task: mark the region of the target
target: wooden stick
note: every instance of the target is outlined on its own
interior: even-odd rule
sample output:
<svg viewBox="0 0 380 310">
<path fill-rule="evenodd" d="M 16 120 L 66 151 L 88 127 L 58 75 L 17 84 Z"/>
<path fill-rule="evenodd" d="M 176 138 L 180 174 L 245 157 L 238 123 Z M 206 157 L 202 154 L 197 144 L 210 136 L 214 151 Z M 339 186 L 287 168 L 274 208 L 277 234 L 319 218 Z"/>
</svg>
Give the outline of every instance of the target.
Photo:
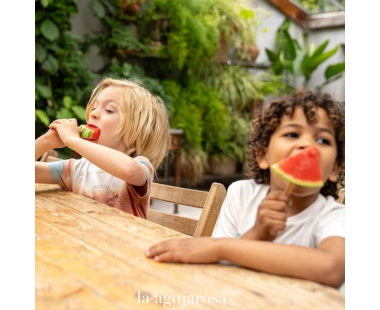
<svg viewBox="0 0 380 310">
<path fill-rule="evenodd" d="M 289 182 L 286 187 L 284 192 L 285 192 L 286 195 L 289 195 L 292 191 L 295 185 L 296 184 L 294 184 L 290 182 Z"/>
</svg>

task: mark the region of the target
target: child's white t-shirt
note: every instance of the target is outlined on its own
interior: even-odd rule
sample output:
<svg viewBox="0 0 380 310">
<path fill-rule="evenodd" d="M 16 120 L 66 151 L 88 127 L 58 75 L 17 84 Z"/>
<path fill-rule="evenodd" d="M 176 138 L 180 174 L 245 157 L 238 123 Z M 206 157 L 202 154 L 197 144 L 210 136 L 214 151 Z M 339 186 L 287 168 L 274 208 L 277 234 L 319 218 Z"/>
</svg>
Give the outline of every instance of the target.
<svg viewBox="0 0 380 310">
<path fill-rule="evenodd" d="M 335 236 L 345 238 L 345 209 L 344 205 L 338 203 L 330 196 L 326 198 L 320 194 L 316 201 L 300 213 L 287 218 L 286 226 L 284 230 L 279 233 L 273 242 L 277 243 L 297 245 L 316 248 L 325 238 Z M 232 183 L 229 187 L 216 224 L 213 232 L 212 237 L 227 237 L 236 238 L 242 235 L 254 226 L 259 205 L 266 196 L 269 190 L 269 185 L 261 185 L 257 184 L 252 180 L 245 180 Z"/>
<path fill-rule="evenodd" d="M 135 187 L 99 168 L 83 157 L 79 160 L 73 159 L 59 161 L 49 163 L 50 170 L 53 180 L 63 188 L 70 191 L 74 192 L 134 215 L 146 219 L 149 211 L 151 185 L 154 177 L 154 171 L 149 159 L 143 156 L 133 158 L 145 167 L 147 178 L 147 192 L 142 196 L 136 192 Z"/>
</svg>

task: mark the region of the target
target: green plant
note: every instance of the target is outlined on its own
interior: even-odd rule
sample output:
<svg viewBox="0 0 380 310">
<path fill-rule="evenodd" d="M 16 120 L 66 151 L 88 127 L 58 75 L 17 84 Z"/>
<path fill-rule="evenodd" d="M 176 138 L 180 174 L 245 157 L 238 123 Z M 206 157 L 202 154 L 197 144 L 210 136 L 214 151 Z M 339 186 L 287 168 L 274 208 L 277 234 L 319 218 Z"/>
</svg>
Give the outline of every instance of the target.
<svg viewBox="0 0 380 310">
<path fill-rule="evenodd" d="M 242 133 L 249 124 L 249 115 L 250 103 L 256 98 L 261 96 L 262 84 L 246 70 L 239 67 L 233 68 L 224 68 L 216 63 L 219 53 L 220 37 L 225 36 L 238 53 L 246 45 L 255 42 L 254 29 L 257 19 L 252 10 L 241 1 L 232 3 L 226 0 L 186 1 L 157 0 L 141 1 L 92 0 L 94 13 L 101 19 L 104 26 L 104 33 L 98 35 L 93 42 L 98 45 L 101 54 L 110 58 L 111 62 L 99 73 L 118 78 L 137 78 L 143 81 L 152 92 L 162 97 L 169 108 L 171 127 L 185 130 L 185 137 L 182 145 L 181 160 L 184 167 L 193 180 L 199 180 L 207 166 L 208 155 L 225 153 L 240 161 L 244 159 L 247 140 L 240 138 Z M 241 77 L 231 84 L 230 78 Z M 232 113 L 233 109 L 238 109 L 238 114 Z M 107 7 L 106 3 L 113 3 L 111 7 Z"/>
<path fill-rule="evenodd" d="M 134 80 L 141 81 L 144 85 L 150 92 L 156 96 L 160 97 L 164 102 L 169 112 L 171 111 L 172 96 L 168 95 L 165 91 L 161 81 L 157 79 L 147 76 L 142 68 L 132 64 L 125 62 L 123 63 L 115 58 L 111 58 L 110 66 L 107 69 L 102 75 L 117 79 L 129 79 Z"/>
<path fill-rule="evenodd" d="M 214 87 L 217 89 L 223 102 L 234 110 L 243 113 L 249 111 L 251 102 L 255 99 L 263 99 L 263 94 L 261 91 L 264 82 L 256 75 L 249 73 L 247 69 L 239 66 L 233 66 L 209 65 L 202 72 L 202 76 L 207 85 Z"/>
<path fill-rule="evenodd" d="M 288 86 L 288 90 L 295 86 L 297 77 L 304 77 L 304 85 L 306 87 L 314 71 L 324 62 L 336 53 L 338 49 L 338 46 L 331 50 L 324 52 L 329 42 L 329 38 L 317 47 L 313 44 L 309 45 L 306 49 L 302 49 L 298 41 L 291 37 L 289 33 L 289 29 L 291 22 L 287 17 L 277 31 L 277 41 L 276 51 L 273 51 L 266 49 L 267 56 L 272 62 L 271 68 L 276 75 L 284 75 Z M 323 84 L 316 88 L 321 88 L 335 80 L 341 76 L 345 69 L 345 62 L 328 66 L 325 71 L 325 80 Z M 289 76 L 293 76 L 293 85 L 290 85 L 288 78 Z"/>
<path fill-rule="evenodd" d="M 246 158 L 246 153 L 248 146 L 248 140 L 251 129 L 249 117 L 244 117 L 235 112 L 231 111 L 230 122 L 231 126 L 225 132 L 224 140 L 214 146 L 213 150 L 212 150 L 209 155 L 221 162 L 226 162 L 230 157 L 238 162 L 244 163 Z"/>
<path fill-rule="evenodd" d="M 36 56 L 35 69 L 36 74 L 35 81 L 35 116 L 36 126 L 35 135 L 39 136 L 47 130 L 47 127 L 52 120 L 59 118 L 70 118 L 75 117 L 80 120 L 84 120 L 85 105 L 91 89 L 92 76 L 86 67 L 86 63 L 84 55 L 85 48 L 79 39 L 71 34 L 70 15 L 77 13 L 77 8 L 73 0 L 36 0 L 35 5 L 35 58 Z"/>
</svg>

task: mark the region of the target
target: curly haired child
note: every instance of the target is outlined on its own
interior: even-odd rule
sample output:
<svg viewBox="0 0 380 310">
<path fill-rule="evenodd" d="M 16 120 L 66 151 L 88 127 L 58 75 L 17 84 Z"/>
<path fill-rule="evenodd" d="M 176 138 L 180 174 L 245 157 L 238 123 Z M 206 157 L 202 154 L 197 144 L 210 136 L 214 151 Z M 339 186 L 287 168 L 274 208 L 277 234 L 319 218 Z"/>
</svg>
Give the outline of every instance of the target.
<svg viewBox="0 0 380 310">
<path fill-rule="evenodd" d="M 345 113 L 343 104 L 333 101 L 329 95 L 312 92 L 297 91 L 292 95 L 283 96 L 271 102 L 254 122 L 254 127 L 249 144 L 248 159 L 248 173 L 253 180 L 238 181 L 230 185 L 212 236 L 212 238 L 175 239 L 162 242 L 151 247 L 146 253 L 147 257 L 160 261 L 177 261 L 185 263 L 213 263 L 223 259 L 245 267 L 274 274 L 311 280 L 326 285 L 338 288 L 345 282 L 345 238 L 344 223 L 345 211 L 344 206 L 336 202 L 337 183 L 344 183 L 345 141 Z M 287 182 L 272 172 L 270 166 L 312 145 L 316 145 L 318 149 L 321 174 L 325 185 L 321 188 L 311 188 L 296 186 L 288 197 L 284 192 Z"/>
<path fill-rule="evenodd" d="M 165 156 L 169 147 L 170 140 L 168 115 L 165 107 L 161 99 L 152 95 L 144 86 L 132 81 L 104 78 L 93 91 L 86 109 L 86 122 L 100 128 L 100 135 L 98 140 L 91 141 L 80 138 L 76 119 L 59 119 L 52 122 L 47 133 L 38 138 L 35 142 L 35 156 L 36 160 L 44 153 L 52 149 L 67 146 L 82 156 L 80 160 L 72 159 L 49 163 L 35 161 L 35 183 L 56 183 L 65 189 L 77 193 L 122 210 L 142 218 L 147 218 L 149 207 L 151 185 L 155 171 Z"/>
</svg>

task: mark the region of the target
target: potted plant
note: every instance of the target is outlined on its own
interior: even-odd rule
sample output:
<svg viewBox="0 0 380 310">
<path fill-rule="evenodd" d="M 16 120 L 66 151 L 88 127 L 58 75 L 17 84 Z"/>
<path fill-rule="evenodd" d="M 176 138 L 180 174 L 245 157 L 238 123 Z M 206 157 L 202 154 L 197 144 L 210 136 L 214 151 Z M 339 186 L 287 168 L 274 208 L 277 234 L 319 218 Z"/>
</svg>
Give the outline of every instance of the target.
<svg viewBox="0 0 380 310">
<path fill-rule="evenodd" d="M 237 162 L 242 164 L 245 162 L 247 146 L 248 146 L 248 140 L 251 128 L 249 118 L 243 117 L 236 112 L 232 112 L 230 118 L 230 127 L 224 126 L 228 129 L 224 131 L 225 139 L 216 145 L 214 147 L 210 152 L 209 162 L 210 166 L 210 172 L 213 174 L 232 174 L 236 172 Z"/>
<path fill-rule="evenodd" d="M 249 57 L 252 61 L 258 57 L 258 50 L 254 43 L 255 43 L 255 34 L 254 30 L 257 25 L 257 19 L 252 9 L 241 0 L 232 2 L 227 0 L 219 0 L 214 2 L 215 12 L 215 17 L 218 22 L 218 27 L 220 31 L 220 49 L 219 60 L 226 61 L 229 57 L 229 52 L 231 49 L 236 52 L 238 57 L 241 59 Z"/>
</svg>

